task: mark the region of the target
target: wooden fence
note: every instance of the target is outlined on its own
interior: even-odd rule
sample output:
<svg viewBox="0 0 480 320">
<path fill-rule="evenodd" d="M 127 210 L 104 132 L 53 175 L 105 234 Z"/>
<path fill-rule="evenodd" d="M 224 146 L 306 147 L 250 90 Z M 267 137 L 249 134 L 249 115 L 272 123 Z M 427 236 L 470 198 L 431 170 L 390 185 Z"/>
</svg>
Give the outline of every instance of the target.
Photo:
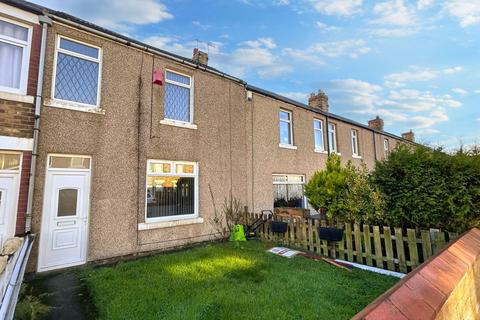
<svg viewBox="0 0 480 320">
<path fill-rule="evenodd" d="M 270 222 L 266 222 L 257 230 L 257 234 L 261 239 L 281 244 L 322 255 L 394 271 L 406 273 L 410 271 L 434 254 L 448 242 L 456 238 L 458 234 L 439 231 L 435 229 L 418 231 L 414 229 L 408 229 L 352 224 L 339 225 L 340 228 L 344 228 L 344 239 L 335 245 L 330 245 L 327 241 L 319 239 L 318 234 L 319 227 L 327 225 L 324 220 L 310 219 L 295 217 L 277 217 L 273 220 L 288 222 L 288 230 L 283 234 L 273 233 L 270 226 Z M 247 213 L 245 217 L 247 225 L 260 218 L 261 214 Z"/>
</svg>

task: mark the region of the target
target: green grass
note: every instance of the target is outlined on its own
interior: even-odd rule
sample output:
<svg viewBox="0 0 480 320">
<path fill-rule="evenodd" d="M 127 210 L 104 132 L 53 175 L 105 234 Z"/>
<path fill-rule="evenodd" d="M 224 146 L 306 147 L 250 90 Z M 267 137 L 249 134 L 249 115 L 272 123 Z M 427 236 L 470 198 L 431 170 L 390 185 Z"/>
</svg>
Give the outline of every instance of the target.
<svg viewBox="0 0 480 320">
<path fill-rule="evenodd" d="M 348 319 L 393 285 L 398 279 L 356 269 L 352 273 L 319 261 L 313 261 L 302 257 L 284 258 L 265 252 L 269 245 L 261 242 L 252 241 L 237 245 L 230 243 L 214 244 L 174 253 L 159 255 L 134 261 L 120 263 L 112 267 L 103 267 L 85 270 L 81 276 L 89 289 L 99 319 L 243 319 Z"/>
</svg>

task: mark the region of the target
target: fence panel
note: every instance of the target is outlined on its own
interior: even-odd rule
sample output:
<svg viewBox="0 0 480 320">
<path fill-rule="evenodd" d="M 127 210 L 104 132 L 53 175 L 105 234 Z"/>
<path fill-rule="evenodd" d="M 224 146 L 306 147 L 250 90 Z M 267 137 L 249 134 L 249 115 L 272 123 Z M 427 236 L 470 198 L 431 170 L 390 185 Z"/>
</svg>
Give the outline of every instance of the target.
<svg viewBox="0 0 480 320">
<path fill-rule="evenodd" d="M 392 228 L 376 226 L 352 224 L 339 225 L 337 226 L 344 229 L 344 239 L 335 244 L 319 238 L 319 227 L 328 225 L 324 220 L 313 219 L 307 219 L 300 217 L 277 216 L 275 221 L 282 221 L 288 224 L 287 231 L 283 234 L 273 233 L 269 220 L 257 229 L 257 236 L 264 240 L 298 248 L 318 254 L 373 266 L 394 271 L 406 272 L 416 267 L 441 249 L 448 241 L 452 241 L 459 236 L 455 233 L 446 233 L 435 229 L 418 231 L 413 229 L 404 229 L 396 227 Z M 246 213 L 244 217 L 245 223 L 249 224 L 262 216 L 257 214 Z"/>
</svg>

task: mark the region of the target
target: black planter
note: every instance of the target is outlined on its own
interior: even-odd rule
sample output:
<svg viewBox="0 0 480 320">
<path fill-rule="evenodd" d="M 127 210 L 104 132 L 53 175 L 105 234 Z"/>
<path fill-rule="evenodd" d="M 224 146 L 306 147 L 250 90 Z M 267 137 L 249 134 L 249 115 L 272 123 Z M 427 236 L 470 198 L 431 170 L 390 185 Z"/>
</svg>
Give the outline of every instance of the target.
<svg viewBox="0 0 480 320">
<path fill-rule="evenodd" d="M 272 221 L 271 224 L 271 231 L 275 233 L 285 233 L 287 230 L 288 225 L 286 222 L 276 221 Z"/>
<path fill-rule="evenodd" d="M 344 231 L 343 229 L 334 228 L 330 227 L 319 227 L 319 237 L 321 240 L 334 241 L 340 241 L 343 239 L 343 235 Z"/>
</svg>

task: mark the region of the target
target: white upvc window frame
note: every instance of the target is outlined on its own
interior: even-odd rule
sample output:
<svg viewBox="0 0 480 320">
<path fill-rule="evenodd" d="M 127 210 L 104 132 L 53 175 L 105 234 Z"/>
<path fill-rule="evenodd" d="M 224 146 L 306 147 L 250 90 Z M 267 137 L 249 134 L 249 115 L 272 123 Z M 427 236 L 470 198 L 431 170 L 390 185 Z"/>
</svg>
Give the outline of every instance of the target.
<svg viewBox="0 0 480 320">
<path fill-rule="evenodd" d="M 80 172 L 90 172 L 92 167 L 92 156 L 86 155 L 72 154 L 68 154 L 50 153 L 52 154 L 48 154 L 46 166 L 47 166 L 47 171 L 66 172 L 73 172 L 71 171 Z M 87 168 L 56 168 L 51 166 L 51 162 L 53 157 L 66 158 L 78 158 L 89 159 L 89 167 Z"/>
<path fill-rule="evenodd" d="M 191 128 L 196 130 L 196 126 L 194 124 L 194 76 L 186 74 L 166 68 L 165 71 L 165 83 L 167 83 L 189 89 L 189 111 L 190 118 L 188 122 L 174 119 L 166 118 L 165 115 L 161 123 L 182 126 Z M 173 73 L 184 77 L 188 77 L 190 80 L 190 85 L 186 85 L 167 78 L 167 72 Z M 164 108 L 165 106 L 165 100 L 164 102 Z"/>
<path fill-rule="evenodd" d="M 314 143 L 314 150 L 315 152 L 324 153 L 325 151 L 324 131 L 323 120 L 317 119 L 313 119 L 313 123 Z M 319 132 L 320 132 L 321 141 L 321 145 L 317 145 L 316 137 L 316 133 Z M 314 124 L 319 123 L 320 127 L 320 129 L 316 128 Z"/>
<path fill-rule="evenodd" d="M 3 35 L 0 35 L 0 42 L 6 43 L 12 45 L 19 47 L 22 47 L 22 64 L 20 78 L 20 88 L 15 88 L 0 86 L 0 91 L 5 92 L 21 95 L 26 95 L 27 90 L 30 59 L 31 48 L 33 29 L 31 25 L 20 22 L 0 16 L 0 20 L 23 27 L 28 29 L 27 41 L 24 41 L 14 38 Z"/>
<path fill-rule="evenodd" d="M 278 113 L 279 121 L 279 147 L 283 148 L 292 149 L 296 149 L 296 146 L 294 145 L 293 124 L 293 115 L 292 111 L 284 109 L 280 109 Z M 288 144 L 282 143 L 281 138 L 280 124 L 283 123 L 281 122 L 287 123 L 289 128 L 289 133 L 290 143 Z M 288 120 L 282 119 L 280 115 L 283 112 L 288 114 Z"/>
<path fill-rule="evenodd" d="M 327 130 L 327 135 L 329 151 L 331 153 L 337 153 L 338 155 L 337 136 L 337 126 L 335 123 L 329 122 L 328 121 Z M 330 134 L 332 134 L 332 139 L 330 139 Z"/>
<path fill-rule="evenodd" d="M 351 129 L 351 140 L 352 152 L 352 156 L 355 158 L 359 158 L 361 157 L 360 153 L 359 134 L 359 130 L 355 129 Z"/>
<path fill-rule="evenodd" d="M 390 152 L 390 143 L 388 138 L 384 138 L 383 142 L 384 150 L 384 157 L 387 158 Z"/>
<path fill-rule="evenodd" d="M 287 182 L 280 182 L 272 181 L 272 185 L 303 185 L 304 187 L 305 188 L 306 180 L 306 179 L 305 175 L 301 174 L 281 174 L 275 173 L 277 174 L 272 174 L 272 178 L 275 176 L 286 176 L 287 178 Z M 302 179 L 302 181 L 301 182 L 293 181 L 288 181 L 288 177 L 289 177 L 292 176 L 301 177 Z M 303 208 L 308 208 L 308 202 L 306 197 L 304 193 L 303 198 Z M 305 193 L 305 189 L 304 188 L 304 190 Z"/>
<path fill-rule="evenodd" d="M 61 35 L 57 35 L 56 39 L 54 59 L 52 79 L 52 85 L 51 92 L 52 102 L 51 106 L 82 111 L 89 111 L 96 110 L 100 111 L 102 73 L 103 55 L 102 48 L 98 46 Z M 61 53 L 82 59 L 89 61 L 98 63 L 99 67 L 97 87 L 97 100 L 95 105 L 73 101 L 61 99 L 55 97 L 57 63 L 59 53 Z M 81 44 L 93 48 L 98 49 L 98 58 L 95 58 L 60 48 L 61 39 L 63 39 Z"/>
<path fill-rule="evenodd" d="M 151 223 L 182 220 L 190 219 L 194 219 L 199 217 L 199 174 L 198 176 L 199 169 L 198 162 L 180 161 L 163 160 L 149 159 L 147 162 L 146 174 L 145 187 L 145 223 Z M 188 214 L 180 215 L 161 217 L 157 217 L 149 218 L 147 215 L 148 204 L 147 201 L 147 189 L 148 177 L 177 177 L 175 176 L 186 177 L 193 177 L 195 182 L 194 183 L 194 214 Z M 166 173 L 156 173 L 150 171 L 150 164 L 170 164 L 170 172 Z M 193 165 L 193 173 L 176 173 L 176 165 Z"/>
</svg>

